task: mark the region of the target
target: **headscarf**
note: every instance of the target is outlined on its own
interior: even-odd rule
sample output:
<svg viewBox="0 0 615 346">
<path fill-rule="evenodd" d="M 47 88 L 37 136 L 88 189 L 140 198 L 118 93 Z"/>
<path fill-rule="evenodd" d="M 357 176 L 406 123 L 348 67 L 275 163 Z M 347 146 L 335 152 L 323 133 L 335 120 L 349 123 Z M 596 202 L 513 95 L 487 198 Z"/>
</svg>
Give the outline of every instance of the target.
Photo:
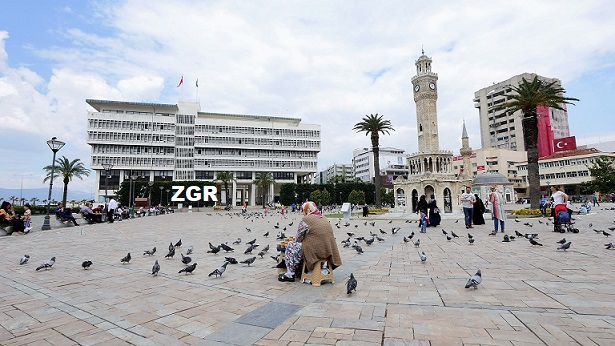
<svg viewBox="0 0 615 346">
<path fill-rule="evenodd" d="M 319 210 L 317 206 L 314 202 L 310 201 L 308 201 L 304 203 L 303 207 L 303 211 L 304 215 L 307 215 L 314 214 L 314 215 L 322 217 L 322 215 Z"/>
</svg>

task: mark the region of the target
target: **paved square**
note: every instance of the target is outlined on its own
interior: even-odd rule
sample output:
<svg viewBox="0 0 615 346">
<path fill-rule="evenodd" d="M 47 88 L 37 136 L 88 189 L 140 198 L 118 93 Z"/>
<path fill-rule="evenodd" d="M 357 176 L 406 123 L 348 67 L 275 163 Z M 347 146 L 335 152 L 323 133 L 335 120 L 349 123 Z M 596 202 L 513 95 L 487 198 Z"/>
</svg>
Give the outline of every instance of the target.
<svg viewBox="0 0 615 346">
<path fill-rule="evenodd" d="M 276 223 L 289 235 L 295 235 L 299 214 L 250 217 L 208 210 L 140 218 L 119 222 L 75 227 L 52 224 L 53 230 L 0 238 L 0 344 L 5 345 L 194 345 L 285 345 L 306 344 L 341 345 L 615 345 L 615 283 L 610 279 L 615 251 L 606 250 L 604 245 L 613 239 L 591 230 L 615 227 L 615 205 L 604 204 L 589 215 L 575 216 L 580 233 L 554 233 L 546 218 L 507 220 L 507 233 L 538 233 L 541 246 L 533 246 L 524 238 L 502 243 L 502 235 L 489 236 L 492 220 L 471 230 L 477 242 L 469 245 L 460 215 L 445 215 L 441 227 L 429 228 L 427 234 L 419 234 L 414 214 L 391 214 L 374 217 L 376 226 L 366 225 L 364 219 L 352 219 L 349 227 L 333 227 L 339 242 L 347 238 L 346 231 L 367 237 L 371 231 L 386 239 L 369 246 L 362 244 L 365 254 L 340 246 L 343 265 L 334 272 L 336 284 L 313 287 L 308 284 L 278 282 L 274 266 Z M 241 260 L 257 255 L 254 265 L 230 264 L 222 277 L 206 276 L 224 262 L 224 255 Z M 189 245 L 195 246 L 191 259 L 198 264 L 193 274 L 178 273 L 184 266 L 180 260 Z M 464 288 L 465 282 L 479 268 L 483 274 L 483 282 L 477 290 Z M 225 242 L 235 248 L 234 252 L 207 253 L 210 242 L 215 245 Z M 346 294 L 345 281 L 352 271 L 359 282 L 356 293 Z M 181 239 L 183 243 L 173 258 L 165 259 L 169 245 Z M 557 241 L 564 237 L 573 243 L 569 251 L 557 250 Z M 52 269 L 35 271 L 36 267 L 55 256 L 56 262 Z M 414 230 L 421 247 L 402 241 Z M 260 245 L 251 255 L 243 253 L 252 238 Z M 149 275 L 156 259 L 162 268 L 157 278 Z M 454 231 L 461 237 L 448 241 L 441 230 Z M 267 244 L 272 249 L 262 258 L 256 254 Z M 31 256 L 27 265 L 18 265 L 24 253 Z M 89 270 L 80 268 L 86 258 L 94 263 Z M 130 251 L 132 259 L 127 265 L 119 261 Z M 424 250 L 428 257 L 426 264 L 420 261 L 419 252 Z M 152 257 L 142 253 L 156 246 L 157 251 Z M 43 219 L 35 217 L 35 228 L 39 229 Z M 391 227 L 402 228 L 392 236 Z M 231 243 L 241 237 L 239 246 Z"/>
</svg>

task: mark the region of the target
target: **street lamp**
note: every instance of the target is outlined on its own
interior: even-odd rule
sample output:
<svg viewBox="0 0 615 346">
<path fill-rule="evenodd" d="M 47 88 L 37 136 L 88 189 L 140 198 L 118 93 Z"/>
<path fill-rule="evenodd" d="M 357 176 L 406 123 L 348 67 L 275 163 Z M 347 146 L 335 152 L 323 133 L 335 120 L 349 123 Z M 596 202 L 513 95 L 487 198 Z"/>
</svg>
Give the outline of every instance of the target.
<svg viewBox="0 0 615 346">
<path fill-rule="evenodd" d="M 165 190 L 167 194 L 166 195 L 166 199 L 165 199 L 167 203 L 166 203 L 168 207 L 170 203 L 168 199 L 168 195 L 170 191 L 170 189 L 167 189 Z"/>
<path fill-rule="evenodd" d="M 546 182 L 547 186 L 547 194 L 550 195 L 550 181 L 547 180 Z"/>
<path fill-rule="evenodd" d="M 136 196 L 135 195 L 134 189 L 136 185 L 136 184 L 135 180 L 139 177 L 138 176 L 133 174 L 129 177 L 130 179 L 129 189 L 130 189 L 129 193 L 130 197 L 129 202 L 129 207 L 134 207 L 134 200 Z"/>
<path fill-rule="evenodd" d="M 153 180 L 148 182 L 149 190 L 148 188 L 149 192 L 148 197 L 149 201 L 149 205 L 150 207 L 152 206 L 151 199 L 151 189 L 154 184 Z"/>
<path fill-rule="evenodd" d="M 164 190 L 164 186 L 159 186 L 160 192 L 160 196 L 159 200 L 161 201 L 159 203 L 162 207 L 162 191 Z"/>
<path fill-rule="evenodd" d="M 47 142 L 47 143 L 53 153 L 53 157 L 51 169 L 50 179 L 50 183 L 48 197 L 48 201 L 46 211 L 46 215 L 41 230 L 51 230 L 50 221 L 50 207 L 52 191 L 53 182 L 54 178 L 55 162 L 56 154 L 65 144 L 64 142 L 60 141 L 55 137 L 51 137 L 53 138 Z"/>
</svg>

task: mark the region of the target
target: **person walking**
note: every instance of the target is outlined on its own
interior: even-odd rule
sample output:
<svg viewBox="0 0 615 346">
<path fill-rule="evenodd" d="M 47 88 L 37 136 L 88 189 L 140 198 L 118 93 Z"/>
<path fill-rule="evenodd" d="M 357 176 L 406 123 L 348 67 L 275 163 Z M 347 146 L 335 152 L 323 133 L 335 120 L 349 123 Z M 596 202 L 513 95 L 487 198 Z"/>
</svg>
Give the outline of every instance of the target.
<svg viewBox="0 0 615 346">
<path fill-rule="evenodd" d="M 494 232 L 498 232 L 498 223 L 503 234 L 505 231 L 505 227 L 506 213 L 504 209 L 504 201 L 503 197 L 497 189 L 497 186 L 494 185 L 491 192 L 489 197 L 489 201 L 492 207 L 492 218 L 494 222 Z"/>
<path fill-rule="evenodd" d="M 113 223 L 114 221 L 115 210 L 117 209 L 117 201 L 113 198 L 111 198 L 107 206 L 107 216 L 109 223 Z"/>
<path fill-rule="evenodd" d="M 473 228 L 472 224 L 473 218 L 473 205 L 475 201 L 475 197 L 471 192 L 471 188 L 466 186 L 466 191 L 461 194 L 460 200 L 463 208 L 465 220 L 465 224 L 466 228 Z"/>
<path fill-rule="evenodd" d="M 473 224 L 476 225 L 484 225 L 485 223 L 484 217 L 483 215 L 486 209 L 484 204 L 482 200 L 478 195 L 479 194 L 474 194 L 475 198 L 475 202 L 473 204 Z"/>
</svg>

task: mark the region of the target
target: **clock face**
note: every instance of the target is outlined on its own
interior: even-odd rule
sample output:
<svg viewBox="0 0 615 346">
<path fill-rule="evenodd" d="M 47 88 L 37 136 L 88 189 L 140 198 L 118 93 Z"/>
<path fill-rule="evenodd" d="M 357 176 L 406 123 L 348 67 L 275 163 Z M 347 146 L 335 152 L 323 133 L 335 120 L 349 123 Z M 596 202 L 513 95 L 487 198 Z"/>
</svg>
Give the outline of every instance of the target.
<svg viewBox="0 0 615 346">
<path fill-rule="evenodd" d="M 418 92 L 420 90 L 420 86 L 417 84 L 414 88 L 415 92 Z"/>
<path fill-rule="evenodd" d="M 429 85 L 430 89 L 435 90 L 436 86 L 434 82 L 431 82 Z"/>
</svg>

